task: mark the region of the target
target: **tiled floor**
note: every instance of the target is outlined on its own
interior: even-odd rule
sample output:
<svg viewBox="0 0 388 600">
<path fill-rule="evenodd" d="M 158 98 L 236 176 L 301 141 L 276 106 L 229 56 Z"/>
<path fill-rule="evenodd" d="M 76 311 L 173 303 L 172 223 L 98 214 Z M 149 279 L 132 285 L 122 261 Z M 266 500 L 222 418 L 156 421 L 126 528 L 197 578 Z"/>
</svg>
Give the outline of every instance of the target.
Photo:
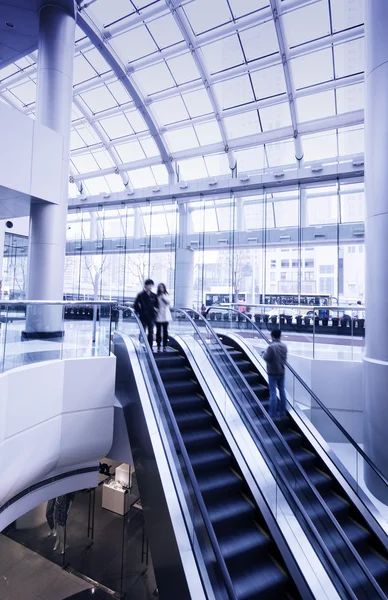
<svg viewBox="0 0 388 600">
<path fill-rule="evenodd" d="M 0 600 L 62 600 L 79 593 L 92 588 L 92 586 L 81 579 L 63 570 L 58 566 L 28 548 L 17 543 L 4 535 L 0 535 Z"/>
</svg>

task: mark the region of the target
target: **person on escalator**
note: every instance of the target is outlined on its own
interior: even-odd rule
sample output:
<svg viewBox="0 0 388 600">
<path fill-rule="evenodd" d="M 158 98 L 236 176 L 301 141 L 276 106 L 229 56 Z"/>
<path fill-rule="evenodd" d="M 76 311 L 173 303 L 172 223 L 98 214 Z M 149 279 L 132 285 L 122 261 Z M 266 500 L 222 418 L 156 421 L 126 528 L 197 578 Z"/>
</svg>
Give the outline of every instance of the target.
<svg viewBox="0 0 388 600">
<path fill-rule="evenodd" d="M 271 418 L 278 417 L 282 417 L 286 415 L 286 396 L 284 384 L 285 380 L 285 365 L 287 358 L 287 346 L 281 340 L 281 333 L 280 329 L 274 329 L 271 333 L 272 342 L 267 349 L 262 355 L 267 364 L 268 381 L 270 397 L 269 402 L 269 413 Z M 279 391 L 279 400 L 277 396 L 277 388 Z"/>
<path fill-rule="evenodd" d="M 163 351 L 165 352 L 167 348 L 168 338 L 168 326 L 172 319 L 170 307 L 171 307 L 170 299 L 164 283 L 159 283 L 157 290 L 158 308 L 156 322 L 157 334 L 156 332 L 157 349 L 160 353 L 162 340 L 163 342 Z"/>
<path fill-rule="evenodd" d="M 147 279 L 144 284 L 144 290 L 137 295 L 134 304 L 134 310 L 138 315 L 143 326 L 147 334 L 148 341 L 151 349 L 152 350 L 154 334 L 154 328 L 158 307 L 158 299 L 156 294 L 151 291 L 154 285 L 153 280 Z"/>
</svg>

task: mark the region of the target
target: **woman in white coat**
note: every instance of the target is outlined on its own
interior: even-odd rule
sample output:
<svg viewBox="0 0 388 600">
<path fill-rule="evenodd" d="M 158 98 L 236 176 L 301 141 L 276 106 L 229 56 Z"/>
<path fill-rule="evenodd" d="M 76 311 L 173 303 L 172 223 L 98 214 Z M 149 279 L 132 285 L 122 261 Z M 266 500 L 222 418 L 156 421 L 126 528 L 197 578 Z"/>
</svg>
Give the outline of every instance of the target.
<svg viewBox="0 0 388 600">
<path fill-rule="evenodd" d="M 171 307 L 170 298 L 164 283 L 160 283 L 157 288 L 158 308 L 156 320 L 156 325 L 157 329 L 156 338 L 158 353 L 161 349 L 161 343 L 163 346 L 163 351 L 166 351 L 168 339 L 168 325 L 172 319 L 170 307 Z"/>
</svg>

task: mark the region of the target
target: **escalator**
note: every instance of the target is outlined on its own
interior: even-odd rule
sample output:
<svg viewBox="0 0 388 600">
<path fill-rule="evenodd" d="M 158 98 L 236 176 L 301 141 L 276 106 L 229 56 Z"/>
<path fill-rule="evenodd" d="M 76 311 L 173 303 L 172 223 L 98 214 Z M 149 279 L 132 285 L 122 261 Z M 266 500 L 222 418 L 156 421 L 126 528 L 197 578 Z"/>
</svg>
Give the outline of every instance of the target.
<svg viewBox="0 0 388 600">
<path fill-rule="evenodd" d="M 279 600 L 286 599 L 290 600 L 302 597 L 295 584 L 280 552 L 258 507 L 217 421 L 186 355 L 177 343 L 173 348 L 169 346 L 168 352 L 155 355 L 155 360 L 192 466 L 226 565 L 238 600 L 255 600 L 271 598 Z"/>
<path fill-rule="evenodd" d="M 373 528 L 342 486 L 333 475 L 310 441 L 302 431 L 290 414 L 282 418 L 275 418 L 274 422 L 282 438 L 287 444 L 302 468 L 310 483 L 317 491 L 360 558 L 377 583 L 375 598 L 388 596 L 388 553 L 387 546 Z M 296 478 L 294 488 L 295 493 L 303 501 L 306 512 L 315 523 L 322 538 L 357 598 L 369 598 L 371 593 L 365 592 L 365 580 L 354 567 L 351 561 L 344 558 L 344 540 L 333 533 L 332 528 L 321 524 L 322 506 L 314 497 L 306 502 L 305 480 L 301 476 Z M 234 336 L 229 336 L 222 333 L 219 337 L 229 355 L 261 405 L 268 412 L 269 407 L 269 392 L 267 382 Z M 256 417 L 258 423 L 262 417 L 262 411 L 257 410 Z M 283 460 L 285 467 L 287 459 Z"/>
</svg>

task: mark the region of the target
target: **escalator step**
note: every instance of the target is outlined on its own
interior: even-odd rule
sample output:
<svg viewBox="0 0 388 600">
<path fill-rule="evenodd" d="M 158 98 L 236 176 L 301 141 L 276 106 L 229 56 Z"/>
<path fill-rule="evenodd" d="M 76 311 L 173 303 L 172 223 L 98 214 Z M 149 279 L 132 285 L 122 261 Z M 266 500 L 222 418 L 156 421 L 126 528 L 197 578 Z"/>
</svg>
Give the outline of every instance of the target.
<svg viewBox="0 0 388 600">
<path fill-rule="evenodd" d="M 245 561 L 248 553 L 255 552 L 257 557 L 258 555 L 269 548 L 271 544 L 271 540 L 255 526 L 250 525 L 244 526 L 235 531 L 229 532 L 219 536 L 219 541 L 221 550 L 224 557 L 229 566 L 235 565 L 241 561 Z"/>
<path fill-rule="evenodd" d="M 181 395 L 179 396 L 183 397 L 187 395 L 192 395 L 199 390 L 199 386 L 197 382 L 189 379 L 188 380 L 176 381 L 172 381 L 164 380 L 164 386 L 168 396 L 176 396 Z"/>
<path fill-rule="evenodd" d="M 370 533 L 353 520 L 347 518 L 344 520 L 340 520 L 340 524 L 346 536 L 358 551 L 362 549 L 366 548 L 367 543 L 370 539 Z M 347 556 L 349 552 L 344 541 L 340 539 L 338 534 L 330 535 L 330 532 L 325 529 L 321 531 L 321 535 L 329 551 L 332 552 L 335 559 L 345 550 L 345 556 Z"/>
<path fill-rule="evenodd" d="M 253 519 L 255 512 L 255 508 L 240 494 L 233 496 L 224 498 L 215 502 L 211 502 L 207 503 L 208 512 L 209 516 L 219 535 L 226 534 L 227 531 L 236 527 L 236 523 Z"/>
<path fill-rule="evenodd" d="M 199 472 L 214 469 L 216 469 L 230 465 L 231 457 L 224 450 L 220 449 L 210 449 L 206 452 L 202 450 L 196 451 L 192 451 L 190 454 L 190 458 L 193 468 L 195 472 Z"/>
<path fill-rule="evenodd" d="M 267 399 L 269 396 L 269 392 L 268 387 L 265 386 L 259 383 L 255 383 L 250 386 L 252 390 L 253 390 L 255 394 L 260 400 L 263 399 Z"/>
<path fill-rule="evenodd" d="M 193 376 L 191 369 L 184 366 L 173 367 L 173 368 L 169 367 L 165 368 L 161 367 L 159 370 L 163 381 L 168 381 L 170 380 L 175 382 L 176 381 L 186 380 L 192 378 Z"/>
<path fill-rule="evenodd" d="M 344 516 L 348 514 L 349 505 L 346 501 L 335 494 L 329 491 L 330 492 L 323 492 L 322 497 L 328 508 L 333 514 L 337 518 Z M 328 519 L 325 512 L 318 500 L 319 499 L 315 499 L 310 502 L 305 504 L 306 511 L 307 511 L 311 518 L 315 517 L 319 518 Z"/>
<path fill-rule="evenodd" d="M 189 412 L 180 412 L 176 415 L 176 419 L 180 429 L 182 430 L 192 428 L 196 428 L 194 429 L 209 427 L 212 423 L 213 417 L 203 410 L 193 410 Z"/>
<path fill-rule="evenodd" d="M 198 409 L 202 408 L 205 404 L 205 400 L 197 394 L 190 394 L 183 397 L 171 397 L 170 402 L 174 412 L 176 411 L 178 413 L 181 411 L 185 411 L 193 409 Z"/>
<path fill-rule="evenodd" d="M 316 487 L 318 491 L 322 492 L 322 491 L 330 489 L 334 481 L 327 475 L 319 471 L 315 468 L 313 468 L 306 470 L 307 479 L 308 478 L 312 485 Z M 308 484 L 301 476 L 300 481 L 300 488 L 308 487 Z"/>
<path fill-rule="evenodd" d="M 221 440 L 221 435 L 211 428 L 204 430 L 197 430 L 185 432 L 184 430 L 182 433 L 182 437 L 184 442 L 187 449 L 198 448 L 202 448 L 202 449 L 219 445 Z"/>
<path fill-rule="evenodd" d="M 235 360 L 235 363 L 236 365 L 242 373 L 245 373 L 251 370 L 252 366 L 250 362 L 245 360 Z"/>
<path fill-rule="evenodd" d="M 247 382 L 251 387 L 256 385 L 260 385 L 260 387 L 264 387 L 264 389 L 268 389 L 260 383 L 262 380 L 259 374 L 255 372 L 251 372 L 244 373 L 244 377 Z"/>
<path fill-rule="evenodd" d="M 239 569 L 235 574 L 232 570 L 234 589 L 239 600 L 244 600 L 271 599 L 282 600 L 288 597 L 284 588 L 288 580 L 287 576 L 273 560 L 269 557 L 258 564 L 248 561 L 244 568 Z"/>
<path fill-rule="evenodd" d="M 369 570 L 378 582 L 382 582 L 387 583 L 388 579 L 388 562 L 381 556 L 375 552 L 371 549 L 367 552 L 362 554 L 362 558 L 363 558 Z"/>
<path fill-rule="evenodd" d="M 370 598 L 371 585 L 362 570 L 353 561 L 348 563 L 345 559 L 339 562 L 343 574 L 351 586 L 354 593 L 357 597 L 364 598 Z M 370 549 L 370 551 L 362 555 L 365 564 L 379 585 L 386 586 L 388 574 L 388 563 Z M 377 591 L 375 596 L 377 599 Z"/>
<path fill-rule="evenodd" d="M 316 456 L 307 451 L 302 447 L 293 451 L 294 456 L 296 460 L 300 463 L 303 468 L 306 469 L 313 466 L 316 462 Z M 293 462 L 290 456 L 284 456 L 282 461 L 279 461 L 280 466 L 283 463 L 285 467 L 290 466 L 293 470 Z"/>
<path fill-rule="evenodd" d="M 223 499 L 227 495 L 238 492 L 241 487 L 241 479 L 231 471 L 231 469 L 225 468 L 217 471 L 200 473 L 197 477 L 198 483 L 205 500 L 211 501 L 218 498 Z"/>
<path fill-rule="evenodd" d="M 226 347 L 227 350 L 229 355 L 235 360 L 241 360 L 245 358 L 243 353 L 240 351 L 233 348 Z"/>
<path fill-rule="evenodd" d="M 181 366 L 182 367 L 187 365 L 187 359 L 183 356 L 178 353 L 170 352 L 165 353 L 158 353 L 154 355 L 157 364 L 160 369 L 169 368 L 169 367 L 174 368 Z"/>
</svg>

